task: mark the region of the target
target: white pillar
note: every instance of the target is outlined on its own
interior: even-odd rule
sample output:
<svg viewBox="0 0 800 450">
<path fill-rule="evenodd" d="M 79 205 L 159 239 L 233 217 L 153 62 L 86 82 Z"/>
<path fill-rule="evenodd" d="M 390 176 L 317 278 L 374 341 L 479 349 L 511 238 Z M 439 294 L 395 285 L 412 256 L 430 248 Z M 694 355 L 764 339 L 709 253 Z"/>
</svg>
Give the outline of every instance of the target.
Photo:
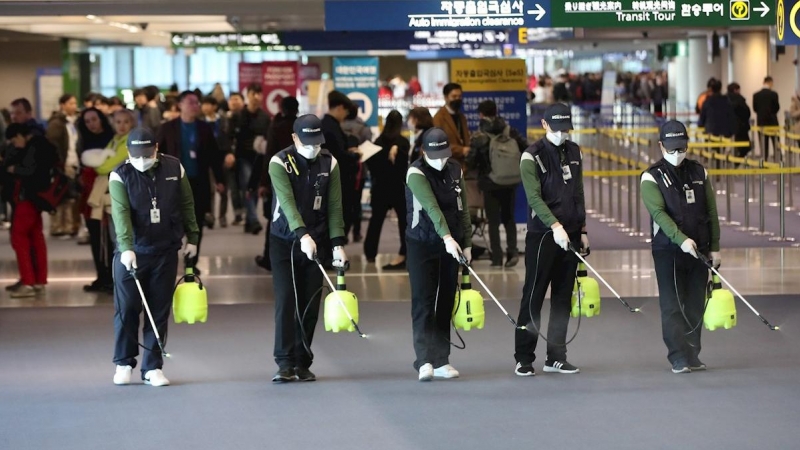
<svg viewBox="0 0 800 450">
<path fill-rule="evenodd" d="M 705 91 L 708 80 L 713 76 L 717 79 L 721 79 L 722 75 L 721 67 L 722 63 L 720 58 L 716 58 L 713 62 L 709 63 L 708 37 L 689 38 L 688 69 L 688 78 L 689 82 L 688 89 L 690 108 L 693 112 L 696 100 L 701 92 Z"/>
<path fill-rule="evenodd" d="M 731 32 L 731 46 L 729 54 L 729 75 L 730 81 L 740 83 L 742 94 L 752 109 L 752 102 L 753 94 L 762 88 L 764 77 L 768 75 L 769 67 L 769 43 L 767 31 L 754 31 L 750 32 Z"/>
<path fill-rule="evenodd" d="M 683 112 L 687 110 L 692 111 L 694 102 L 689 96 L 689 59 L 687 49 L 688 44 L 685 40 L 678 43 L 679 50 L 677 56 L 673 58 L 668 67 L 668 81 L 670 101 L 668 102 L 672 105 L 674 104 L 678 112 Z"/>
</svg>

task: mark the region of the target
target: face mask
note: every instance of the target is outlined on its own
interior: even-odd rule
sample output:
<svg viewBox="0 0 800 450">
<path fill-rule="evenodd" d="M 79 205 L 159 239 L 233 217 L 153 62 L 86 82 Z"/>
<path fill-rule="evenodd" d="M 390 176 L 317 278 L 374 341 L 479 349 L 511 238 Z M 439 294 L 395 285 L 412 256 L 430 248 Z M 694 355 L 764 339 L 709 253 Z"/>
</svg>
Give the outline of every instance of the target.
<svg viewBox="0 0 800 450">
<path fill-rule="evenodd" d="M 547 140 L 551 142 L 553 145 L 558 146 L 562 145 L 567 139 L 567 134 L 558 130 L 557 132 L 547 132 L 546 135 Z"/>
<path fill-rule="evenodd" d="M 450 106 L 453 111 L 457 112 L 461 110 L 463 104 L 462 100 L 455 100 L 450 102 Z"/>
<path fill-rule="evenodd" d="M 671 154 L 663 152 L 664 159 L 672 165 L 676 167 L 680 165 L 686 157 L 686 153 L 675 153 Z"/>
<path fill-rule="evenodd" d="M 295 142 L 295 146 L 299 154 L 306 159 L 311 160 L 315 159 L 321 151 L 321 145 L 303 145 L 298 142 Z"/>
<path fill-rule="evenodd" d="M 437 170 L 440 171 L 445 167 L 447 163 L 449 158 L 433 159 L 429 158 L 426 154 L 425 159 L 428 164 L 428 165 Z"/>
<path fill-rule="evenodd" d="M 141 172 L 145 172 L 154 166 L 156 159 L 155 157 L 150 158 L 140 157 L 131 157 L 130 161 L 133 167 L 137 170 Z"/>
</svg>

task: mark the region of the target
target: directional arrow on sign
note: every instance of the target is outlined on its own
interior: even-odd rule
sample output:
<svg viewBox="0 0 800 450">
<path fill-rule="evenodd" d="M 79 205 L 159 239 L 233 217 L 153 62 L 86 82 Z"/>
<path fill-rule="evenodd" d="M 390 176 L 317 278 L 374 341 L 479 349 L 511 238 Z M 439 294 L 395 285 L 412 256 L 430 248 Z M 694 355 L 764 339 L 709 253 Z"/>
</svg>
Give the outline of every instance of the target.
<svg viewBox="0 0 800 450">
<path fill-rule="evenodd" d="M 765 2 L 761 1 L 761 5 L 762 6 L 753 8 L 754 13 L 755 12 L 761 12 L 761 13 L 760 17 L 764 17 L 769 13 L 770 9 L 768 5 Z"/>
<path fill-rule="evenodd" d="M 536 16 L 535 20 L 538 21 L 542 19 L 546 13 L 546 11 L 539 3 L 535 4 L 535 10 L 528 10 L 527 13 L 530 14 L 536 14 Z"/>
</svg>

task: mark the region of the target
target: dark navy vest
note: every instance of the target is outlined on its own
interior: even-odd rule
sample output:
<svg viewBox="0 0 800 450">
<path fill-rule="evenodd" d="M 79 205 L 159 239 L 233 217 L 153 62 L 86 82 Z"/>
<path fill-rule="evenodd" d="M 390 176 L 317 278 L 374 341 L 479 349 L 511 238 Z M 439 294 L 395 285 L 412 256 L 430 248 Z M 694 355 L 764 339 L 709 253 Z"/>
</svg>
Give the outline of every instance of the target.
<svg viewBox="0 0 800 450">
<path fill-rule="evenodd" d="M 584 199 L 578 188 L 578 182 L 582 176 L 582 160 L 579 146 L 571 141 L 566 141 L 562 148 L 557 148 L 544 137 L 529 147 L 526 152 L 532 156 L 541 185 L 541 194 L 544 201 L 556 218 L 563 226 L 566 232 L 570 233 L 579 232 L 584 224 L 586 216 Z M 529 204 L 527 227 L 529 232 L 543 233 L 549 230 L 539 217 L 534 215 Z M 562 165 L 570 165 L 571 179 L 565 181 L 562 169 Z"/>
<path fill-rule="evenodd" d="M 181 247 L 184 234 L 182 211 L 181 178 L 181 165 L 178 159 L 168 155 L 159 154 L 156 166 L 145 173 L 139 172 L 128 161 L 115 170 L 126 187 L 131 208 L 130 213 L 133 228 L 134 252 L 144 254 L 159 254 L 171 251 L 176 251 Z M 151 223 L 151 209 L 153 209 L 153 197 L 156 201 L 156 206 L 160 211 L 160 223 Z"/>
<path fill-rule="evenodd" d="M 328 151 L 323 149 L 314 160 L 308 160 L 300 156 L 293 145 L 278 153 L 275 157 L 281 160 L 287 172 L 292 188 L 297 208 L 302 218 L 308 233 L 318 243 L 329 241 L 328 206 L 330 175 L 333 165 L 333 157 Z M 290 227 L 287 219 L 279 203 L 277 195 L 273 193 L 272 200 L 272 215 L 271 234 L 289 241 L 299 238 Z M 319 210 L 314 210 L 314 203 L 317 196 L 322 197 Z M 296 173 L 289 159 L 290 155 L 300 174 Z"/>
<path fill-rule="evenodd" d="M 461 166 L 451 158 L 441 172 L 429 166 L 423 157 L 412 163 L 410 167 L 418 169 L 423 173 L 430 185 L 439 207 L 444 216 L 452 237 L 463 247 L 465 234 L 467 230 L 463 230 L 461 218 L 462 212 L 459 208 L 459 202 L 460 194 L 458 190 L 461 177 Z M 442 239 L 437 233 L 433 223 L 428 215 L 414 197 L 410 189 L 406 186 L 407 227 L 406 232 L 407 238 L 422 242 L 435 243 L 441 243 Z M 468 205 L 462 205 L 464 209 Z"/>
<path fill-rule="evenodd" d="M 666 211 L 682 232 L 696 242 L 697 248 L 703 253 L 710 252 L 710 220 L 707 210 L 705 186 L 705 169 L 701 164 L 693 160 L 687 159 L 677 168 L 662 158 L 645 171 L 654 177 L 664 199 Z M 679 247 L 663 233 L 654 233 L 654 225 L 651 220 L 652 249 L 665 249 Z M 689 203 L 686 191 L 693 191 L 694 203 Z M 669 180 L 670 184 L 668 187 L 665 177 Z"/>
</svg>

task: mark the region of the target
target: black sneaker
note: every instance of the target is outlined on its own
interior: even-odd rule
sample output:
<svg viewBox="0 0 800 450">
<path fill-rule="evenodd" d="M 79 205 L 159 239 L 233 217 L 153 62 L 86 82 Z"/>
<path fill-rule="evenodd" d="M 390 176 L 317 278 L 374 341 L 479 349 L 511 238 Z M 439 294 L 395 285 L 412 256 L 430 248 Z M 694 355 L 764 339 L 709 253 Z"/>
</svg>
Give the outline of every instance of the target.
<svg viewBox="0 0 800 450">
<path fill-rule="evenodd" d="M 518 362 L 515 369 L 514 373 L 518 376 L 523 377 L 535 376 L 535 371 L 532 364 L 523 364 Z"/>
<path fill-rule="evenodd" d="M 209 229 L 213 230 L 215 223 L 215 219 L 212 213 L 206 213 L 204 217 L 205 226 Z"/>
<path fill-rule="evenodd" d="M 269 258 L 264 258 L 264 257 L 260 255 L 255 257 L 255 261 L 256 265 L 268 271 L 271 271 L 271 262 Z"/>
<path fill-rule="evenodd" d="M 282 383 L 294 381 L 296 377 L 295 369 L 291 368 L 284 368 L 286 369 L 281 369 L 273 376 L 272 381 L 274 383 Z"/>
<path fill-rule="evenodd" d="M 316 381 L 316 375 L 307 368 L 298 368 L 300 367 L 294 369 L 296 374 L 296 377 L 299 381 L 310 382 Z"/>
<path fill-rule="evenodd" d="M 566 361 L 547 360 L 545 364 L 543 370 L 548 373 L 574 374 L 581 372 L 578 368 Z"/>
<path fill-rule="evenodd" d="M 672 364 L 672 373 L 677 374 L 690 373 L 691 369 L 688 364 L 684 360 L 680 360 L 673 363 Z"/>
<path fill-rule="evenodd" d="M 232 226 L 239 226 L 243 224 L 244 222 L 242 215 L 235 215 L 234 221 L 232 222 Z"/>
<path fill-rule="evenodd" d="M 219 218 L 219 222 L 220 228 L 227 228 L 228 224 L 227 222 L 227 218 L 224 216 L 220 216 Z"/>
<path fill-rule="evenodd" d="M 689 366 L 692 372 L 693 371 L 702 371 L 707 369 L 707 366 L 701 361 L 696 357 L 692 358 L 690 358 L 689 362 Z"/>
<path fill-rule="evenodd" d="M 519 260 L 519 259 L 518 255 L 510 255 L 507 260 L 508 261 L 504 264 L 506 268 L 510 268 L 514 267 L 518 264 Z"/>
<path fill-rule="evenodd" d="M 5 287 L 5 290 L 10 292 L 16 290 L 19 286 L 23 285 L 22 284 L 21 280 L 13 284 Z"/>
</svg>

